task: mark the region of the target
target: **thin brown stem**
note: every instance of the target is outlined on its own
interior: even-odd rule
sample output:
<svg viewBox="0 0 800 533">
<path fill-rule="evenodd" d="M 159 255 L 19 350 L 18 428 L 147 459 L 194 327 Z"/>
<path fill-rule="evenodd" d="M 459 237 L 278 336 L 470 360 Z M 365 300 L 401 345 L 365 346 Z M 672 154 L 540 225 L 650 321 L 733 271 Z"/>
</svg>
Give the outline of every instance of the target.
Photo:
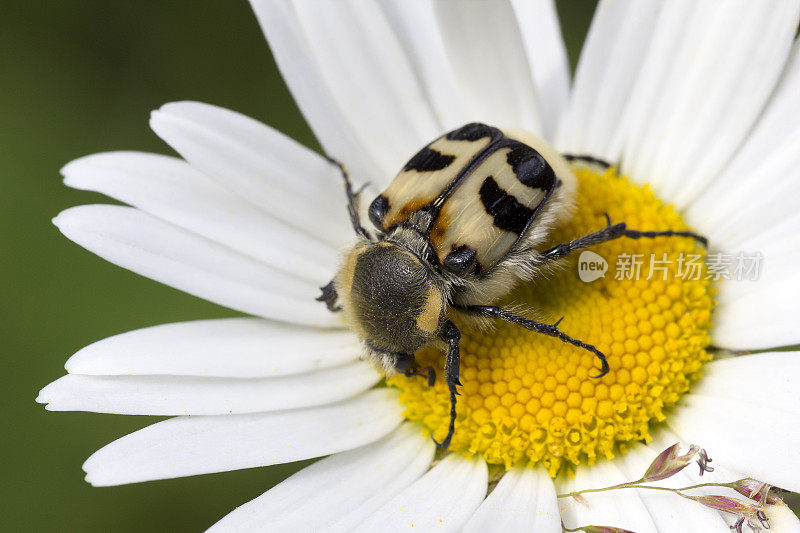
<svg viewBox="0 0 800 533">
<path fill-rule="evenodd" d="M 572 497 L 588 493 L 593 493 L 632 488 L 668 491 L 677 493 L 682 496 L 687 497 L 679 492 L 682 491 L 711 486 L 718 487 L 724 487 L 731 488 L 731 483 L 702 483 L 685 487 L 675 488 L 668 488 L 641 484 L 643 480 L 639 480 L 620 484 L 608 487 L 600 488 L 585 489 L 568 493 L 557 494 L 557 498 Z"/>
</svg>

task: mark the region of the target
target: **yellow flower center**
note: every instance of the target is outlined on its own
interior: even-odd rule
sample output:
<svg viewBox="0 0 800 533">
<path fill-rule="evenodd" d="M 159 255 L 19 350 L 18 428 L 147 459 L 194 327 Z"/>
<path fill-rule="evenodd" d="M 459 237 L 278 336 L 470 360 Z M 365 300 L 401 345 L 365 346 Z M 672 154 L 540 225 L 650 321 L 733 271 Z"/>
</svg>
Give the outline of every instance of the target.
<svg viewBox="0 0 800 533">
<path fill-rule="evenodd" d="M 461 394 L 458 398 L 456 426 L 449 451 L 483 455 L 488 463 L 503 466 L 543 464 L 551 475 L 625 451 L 632 441 L 649 440 L 650 425 L 665 419 L 664 409 L 674 404 L 699 376 L 702 365 L 712 358 L 708 352 L 712 291 L 704 264 L 705 249 L 690 237 L 660 237 L 635 240 L 624 237 L 589 249 L 596 254 L 579 261 L 580 251 L 566 259 L 565 268 L 516 287 L 499 305 L 522 305 L 524 315 L 551 323 L 563 316 L 559 328 L 570 336 L 594 345 L 607 356 L 611 372 L 596 380 L 600 362 L 592 353 L 507 323 L 498 323 L 494 329 L 484 332 L 462 328 L 461 351 Z M 605 227 L 607 212 L 613 223 L 625 221 L 630 229 L 653 230 L 689 230 L 673 207 L 660 201 L 647 186 L 636 186 L 610 169 L 601 174 L 578 165 L 574 166 L 580 184 L 573 218 L 553 232 L 550 245 L 566 242 Z M 416 354 L 419 364 L 436 368 L 438 380 L 430 389 L 423 378 L 390 377 L 387 384 L 400 390 L 406 418 L 421 424 L 439 440 L 445 437 L 449 419 L 449 398 L 443 377 L 443 357 L 440 351 L 425 349 Z M 588 276 L 603 271 L 601 258 L 607 262 L 608 272 L 592 282 Z"/>
</svg>

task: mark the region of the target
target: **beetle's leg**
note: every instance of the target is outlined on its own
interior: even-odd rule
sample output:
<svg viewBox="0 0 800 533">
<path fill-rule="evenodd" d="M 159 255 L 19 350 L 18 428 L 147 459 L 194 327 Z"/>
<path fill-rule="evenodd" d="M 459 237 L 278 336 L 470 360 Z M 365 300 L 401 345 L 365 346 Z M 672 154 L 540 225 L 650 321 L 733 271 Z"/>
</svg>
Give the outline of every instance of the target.
<svg viewBox="0 0 800 533">
<path fill-rule="evenodd" d="M 609 372 L 610 368 L 605 355 L 594 346 L 573 338 L 565 334 L 557 328 L 563 318 L 558 321 L 554 324 L 548 324 L 540 322 L 518 315 L 507 310 L 496 306 L 476 305 L 467 305 L 465 306 L 453 306 L 454 308 L 467 314 L 480 315 L 493 318 L 497 318 L 517 325 L 533 331 L 557 338 L 563 342 L 582 348 L 595 354 L 601 361 L 602 368 L 599 374 L 591 377 L 597 378 L 601 377 Z"/>
<path fill-rule="evenodd" d="M 347 208 L 351 224 L 356 234 L 369 240 L 373 240 L 365 228 L 361 224 L 358 208 L 359 202 L 359 196 L 366 184 L 362 188 L 357 191 L 353 191 L 353 186 L 348 173 L 343 163 L 330 157 L 325 158 L 338 168 L 342 176 L 344 182 L 348 205 Z"/>
<path fill-rule="evenodd" d="M 458 329 L 451 321 L 447 320 L 444 324 L 441 331 L 440 336 L 448 345 L 448 351 L 445 366 L 445 380 L 448 386 L 450 397 L 450 417 L 447 436 L 440 442 L 434 440 L 438 447 L 442 449 L 447 449 L 454 433 L 456 414 L 456 397 L 458 394 L 456 387 L 462 385 L 459 379 L 460 367 L 460 333 Z"/>
<path fill-rule="evenodd" d="M 417 376 L 422 376 L 426 377 L 427 385 L 430 387 L 434 386 L 436 378 L 436 373 L 434 368 L 430 366 L 422 367 L 415 365 L 403 372 L 404 376 L 409 378 Z"/>
<path fill-rule="evenodd" d="M 405 377 L 409 378 L 417 376 L 426 376 L 428 386 L 431 387 L 435 384 L 436 374 L 434 369 L 430 366 L 422 368 L 416 363 L 414 353 L 400 353 L 395 355 L 394 369 L 399 373 L 402 373 Z"/>
<path fill-rule="evenodd" d="M 334 312 L 338 312 L 342 310 L 341 306 L 337 305 L 336 302 L 338 298 L 338 294 L 335 288 L 333 279 L 328 284 L 321 288 L 321 295 L 315 300 L 325 303 L 329 311 Z"/>
<path fill-rule="evenodd" d="M 612 165 L 606 161 L 587 154 L 561 154 L 567 161 L 571 162 L 579 161 L 584 163 L 597 165 L 606 169 Z"/>
<path fill-rule="evenodd" d="M 627 229 L 626 223 L 611 224 L 610 218 L 606 215 L 608 225 L 603 229 L 586 235 L 567 243 L 560 244 L 541 253 L 539 260 L 546 262 L 562 258 L 575 251 L 623 237 L 635 239 L 644 238 L 652 238 L 664 236 L 677 236 L 694 238 L 704 246 L 707 246 L 707 238 L 693 232 L 668 230 L 662 231 L 644 231 Z"/>
</svg>

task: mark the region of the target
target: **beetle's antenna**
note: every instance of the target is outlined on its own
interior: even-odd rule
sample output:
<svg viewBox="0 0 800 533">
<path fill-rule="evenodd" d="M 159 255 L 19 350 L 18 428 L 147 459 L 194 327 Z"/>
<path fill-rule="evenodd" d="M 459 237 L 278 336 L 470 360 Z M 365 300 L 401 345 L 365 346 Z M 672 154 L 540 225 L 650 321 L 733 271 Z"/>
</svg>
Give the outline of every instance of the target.
<svg viewBox="0 0 800 533">
<path fill-rule="evenodd" d="M 353 186 L 346 168 L 344 164 L 337 160 L 328 156 L 324 156 L 328 161 L 338 168 L 342 176 L 344 182 L 348 205 L 347 208 L 351 224 L 356 234 L 369 240 L 372 240 L 366 229 L 361 225 L 360 218 L 358 209 L 359 197 L 361 193 L 368 184 L 364 184 L 358 191 L 353 191 Z"/>
</svg>

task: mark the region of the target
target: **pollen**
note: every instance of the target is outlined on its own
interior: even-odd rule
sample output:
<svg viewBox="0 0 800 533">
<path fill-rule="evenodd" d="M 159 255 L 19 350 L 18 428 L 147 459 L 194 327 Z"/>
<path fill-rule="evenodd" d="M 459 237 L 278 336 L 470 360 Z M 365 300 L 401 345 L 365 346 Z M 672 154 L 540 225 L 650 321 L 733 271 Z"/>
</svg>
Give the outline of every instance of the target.
<svg viewBox="0 0 800 533">
<path fill-rule="evenodd" d="M 551 476 L 625 452 L 634 441 L 650 441 L 650 430 L 668 416 L 668 411 L 700 375 L 703 364 L 711 359 L 709 331 L 713 299 L 712 282 L 705 266 L 705 249 L 693 239 L 684 237 L 660 237 L 653 239 L 622 238 L 589 248 L 592 254 L 576 252 L 564 260 L 561 268 L 515 288 L 499 305 L 509 306 L 534 319 L 553 323 L 564 316 L 558 328 L 570 336 L 594 345 L 607 356 L 611 372 L 599 379 L 599 361 L 592 353 L 507 323 L 498 323 L 491 330 L 479 331 L 462 325 L 460 386 L 455 431 L 449 451 L 482 456 L 488 463 L 504 467 L 543 464 Z M 643 230 L 689 230 L 675 209 L 659 200 L 647 186 L 635 185 L 611 168 L 602 173 L 576 166 L 579 187 L 573 216 L 553 232 L 548 247 L 571 240 L 605 227 L 607 213 L 613 223 L 626 222 L 629 228 Z M 386 382 L 399 390 L 406 416 L 440 441 L 446 435 L 449 418 L 449 398 L 443 378 L 443 352 L 428 348 L 416 354 L 419 364 L 436 368 L 438 379 L 432 388 L 423 379 L 395 375 Z"/>
</svg>

